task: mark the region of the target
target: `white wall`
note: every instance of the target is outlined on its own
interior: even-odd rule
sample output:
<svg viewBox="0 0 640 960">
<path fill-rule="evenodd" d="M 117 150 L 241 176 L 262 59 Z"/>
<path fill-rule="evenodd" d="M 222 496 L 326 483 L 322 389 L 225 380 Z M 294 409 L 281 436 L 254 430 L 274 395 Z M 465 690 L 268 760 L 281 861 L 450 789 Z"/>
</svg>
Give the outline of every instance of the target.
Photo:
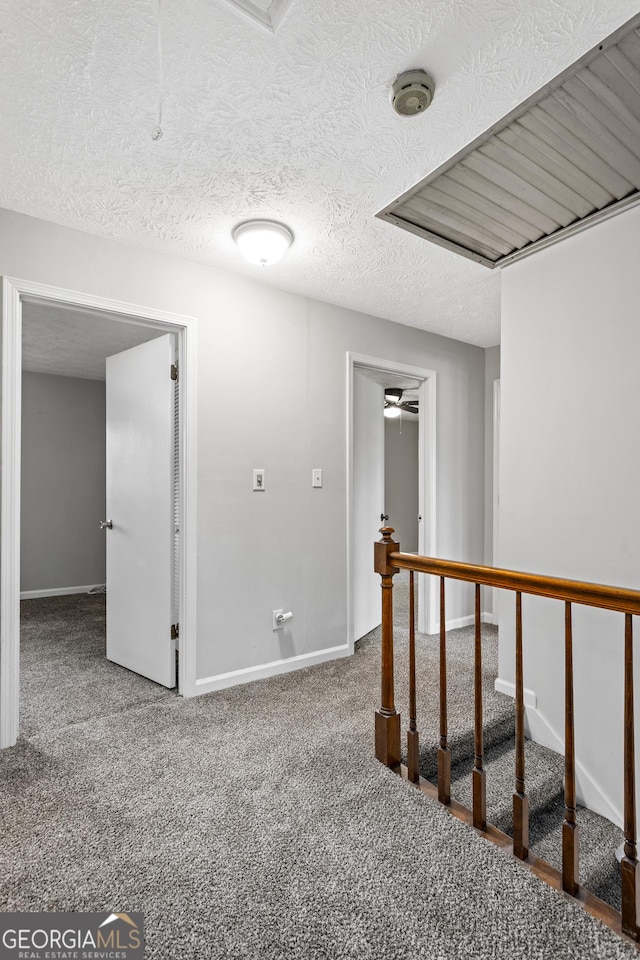
<svg viewBox="0 0 640 960">
<path fill-rule="evenodd" d="M 105 517 L 105 382 L 24 372 L 22 382 L 21 584 L 21 591 L 38 591 L 105 583 L 105 534 L 99 530 L 98 522 Z"/>
<path fill-rule="evenodd" d="M 541 573 L 636 588 L 640 587 L 640 371 L 640 272 L 638 268 L 640 208 L 636 208 L 505 269 L 502 280 L 502 404 L 499 549 L 501 565 Z M 574 621 L 576 686 L 576 747 L 585 794 L 594 784 L 602 789 L 615 809 L 622 809 L 622 726 L 623 616 L 576 608 Z M 525 685 L 538 695 L 538 714 L 530 714 L 537 736 L 562 746 L 564 681 L 562 603 L 524 598 Z M 513 681 L 513 600 L 500 601 L 500 679 Z"/>
<path fill-rule="evenodd" d="M 484 533 L 484 564 L 494 566 L 494 512 L 493 508 L 494 498 L 494 447 L 495 439 L 493 434 L 494 428 L 494 382 L 500 379 L 500 345 L 485 349 L 485 401 L 485 485 L 484 514 L 485 518 Z M 496 615 L 498 610 L 494 610 L 494 591 L 489 589 L 483 589 L 482 611 Z"/>
<path fill-rule="evenodd" d="M 395 528 L 394 538 L 399 541 L 403 552 L 418 552 L 418 524 L 419 502 L 418 498 L 419 440 L 419 429 L 418 418 L 408 419 L 409 415 L 400 419 L 384 418 L 385 452 L 385 513 L 389 515 L 389 524 Z"/>
<path fill-rule="evenodd" d="M 261 285 L 211 268 L 3 211 L 0 215 L 0 273 L 196 317 L 198 321 L 198 544 L 197 668 L 200 679 L 346 643 L 346 354 L 348 350 L 438 371 L 438 545 L 442 556 L 479 562 L 483 558 L 484 438 L 484 353 L 482 349 Z M 451 618 L 471 613 L 472 591 L 457 591 L 448 606 Z M 288 631 L 272 632 L 271 611 L 277 608 L 292 609 L 296 617 Z M 256 495 L 251 491 L 252 467 L 267 469 L 267 491 Z M 324 468 L 324 488 L 319 491 L 311 488 L 311 467 Z"/>
</svg>

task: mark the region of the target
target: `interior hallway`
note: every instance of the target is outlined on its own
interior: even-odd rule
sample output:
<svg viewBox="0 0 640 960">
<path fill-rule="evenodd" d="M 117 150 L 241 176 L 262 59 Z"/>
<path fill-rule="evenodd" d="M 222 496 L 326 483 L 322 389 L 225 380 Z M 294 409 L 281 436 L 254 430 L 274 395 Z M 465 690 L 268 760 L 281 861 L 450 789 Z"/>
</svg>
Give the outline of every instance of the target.
<svg viewBox="0 0 640 960">
<path fill-rule="evenodd" d="M 89 669 L 97 638 L 85 640 L 79 653 L 72 638 L 83 620 L 101 624 L 101 598 L 83 598 L 68 636 L 63 634 L 62 609 L 72 601 L 61 597 L 52 603 L 50 638 L 57 634 L 57 647 L 40 665 L 35 641 L 26 639 L 25 682 L 35 696 L 24 717 L 32 732 L 0 755 L 0 812 L 3 840 L 0 868 L 0 910 L 107 910 L 114 908 L 144 912 L 148 959 L 361 958 L 412 960 L 494 957 L 620 960 L 637 956 L 635 950 L 381 765 L 373 756 L 373 713 L 379 698 L 379 642 L 375 633 L 358 644 L 356 656 L 190 700 L 178 698 L 105 663 Z M 420 637 L 419 670 L 421 725 L 427 747 L 435 717 L 437 639 Z M 473 678 L 466 657 L 473 629 L 452 632 L 450 694 L 464 711 Z M 398 703 L 406 708 L 406 634 L 397 630 Z M 46 710 L 46 689 L 57 689 L 60 699 Z M 490 630 L 485 641 L 488 665 L 496 639 Z M 485 715 L 502 710 L 489 694 Z M 33 606 L 25 612 L 25 634 L 29 634 Z"/>
</svg>

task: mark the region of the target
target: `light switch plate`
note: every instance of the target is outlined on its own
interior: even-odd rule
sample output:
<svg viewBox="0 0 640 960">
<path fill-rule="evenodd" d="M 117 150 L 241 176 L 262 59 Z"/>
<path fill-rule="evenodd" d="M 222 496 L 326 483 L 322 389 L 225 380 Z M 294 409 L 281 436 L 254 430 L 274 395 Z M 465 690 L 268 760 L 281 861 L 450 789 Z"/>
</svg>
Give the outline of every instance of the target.
<svg viewBox="0 0 640 960">
<path fill-rule="evenodd" d="M 266 472 L 264 468 L 254 468 L 253 473 L 253 491 L 262 491 L 266 489 Z"/>
<path fill-rule="evenodd" d="M 323 472 L 321 468 L 312 468 L 312 487 L 317 488 L 321 488 L 323 485 Z"/>
</svg>

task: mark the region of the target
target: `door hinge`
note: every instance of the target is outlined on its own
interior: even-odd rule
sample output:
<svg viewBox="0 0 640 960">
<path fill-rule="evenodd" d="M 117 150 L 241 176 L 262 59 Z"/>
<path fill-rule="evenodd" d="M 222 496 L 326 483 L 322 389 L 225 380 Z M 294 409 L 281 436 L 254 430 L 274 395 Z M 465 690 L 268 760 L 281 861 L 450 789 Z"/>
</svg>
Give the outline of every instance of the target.
<svg viewBox="0 0 640 960">
<path fill-rule="evenodd" d="M 178 381 L 178 364 L 176 363 L 171 365 L 171 379 L 174 381 Z"/>
<path fill-rule="evenodd" d="M 177 623 L 171 625 L 171 639 L 176 641 L 179 637 L 179 624 Z"/>
</svg>

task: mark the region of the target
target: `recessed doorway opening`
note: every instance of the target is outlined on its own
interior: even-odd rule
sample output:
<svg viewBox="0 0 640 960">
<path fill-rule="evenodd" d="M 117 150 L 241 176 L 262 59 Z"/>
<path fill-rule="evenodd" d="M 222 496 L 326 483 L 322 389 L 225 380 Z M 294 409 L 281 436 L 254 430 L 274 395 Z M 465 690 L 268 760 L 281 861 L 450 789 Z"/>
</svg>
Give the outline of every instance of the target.
<svg viewBox="0 0 640 960">
<path fill-rule="evenodd" d="M 179 692 L 190 697 L 195 692 L 194 471 L 193 419 L 195 394 L 194 369 L 195 325 L 192 319 L 37 284 L 3 278 L 2 493 L 0 628 L 0 746 L 11 746 L 17 739 L 19 727 L 20 639 L 20 594 L 45 607 L 49 603 L 70 609 L 78 588 L 109 588 L 109 576 L 100 576 L 100 539 L 118 528 L 97 508 L 102 492 L 90 488 L 98 484 L 100 440 L 98 436 L 102 387 L 97 381 L 107 356 L 146 358 L 148 350 L 161 359 L 167 381 L 174 372 L 164 360 L 179 357 L 180 380 L 162 388 L 162 416 L 167 423 L 160 440 L 149 447 L 165 446 L 161 482 L 165 494 L 160 513 L 161 551 L 138 530 L 136 561 L 143 572 L 149 555 L 162 553 L 169 575 L 158 580 L 168 621 L 162 630 L 172 645 L 156 657 L 168 667 L 159 678 L 119 658 L 113 645 L 108 658 L 169 688 L 175 685 L 176 651 L 180 661 Z M 143 407 L 158 409 L 158 396 L 146 380 L 141 403 L 127 394 L 117 414 L 119 437 L 112 430 L 111 447 L 126 453 L 126 435 L 132 431 L 133 411 Z M 83 415 L 64 425 L 56 415 L 84 403 Z M 111 473 L 151 482 L 139 469 L 122 469 L 117 466 Z M 25 465 L 25 508 L 35 515 L 21 515 L 21 460 Z M 119 535 L 133 544 L 132 527 L 120 519 Z M 74 487 L 76 498 L 64 498 L 65 468 L 67 484 Z M 55 446 L 65 446 L 74 463 L 66 463 Z M 74 502 L 85 520 L 79 524 L 70 512 Z M 85 474 L 86 484 L 74 483 L 74 469 Z M 85 431 L 88 460 L 81 440 L 72 433 Z M 88 518 L 98 511 L 95 526 L 91 531 Z M 23 386 L 25 391 L 25 425 L 22 416 Z M 26 537 L 21 571 L 21 540 Z M 157 651 L 146 651 L 151 662 Z M 31 628 L 38 617 L 29 616 Z"/>
<path fill-rule="evenodd" d="M 399 432 L 402 428 L 402 417 L 390 421 L 384 416 L 385 389 L 403 390 L 402 401 L 419 410 L 418 414 L 407 411 L 405 439 L 409 439 L 410 431 L 415 431 L 417 444 L 416 504 L 410 503 L 405 517 L 401 516 L 396 503 L 397 523 L 405 525 L 405 545 L 398 534 L 402 551 L 435 556 L 436 530 L 435 495 L 436 459 L 436 376 L 434 371 L 376 358 L 348 353 L 347 358 L 348 388 L 348 550 L 348 617 L 350 646 L 380 623 L 380 582 L 373 570 L 373 542 L 380 537 L 379 528 L 387 523 L 394 528 L 394 519 L 387 508 L 384 477 L 393 475 L 392 464 L 385 460 L 385 423 Z M 437 591 L 434 578 L 418 577 L 418 630 L 427 633 L 436 631 L 439 616 Z"/>
</svg>

